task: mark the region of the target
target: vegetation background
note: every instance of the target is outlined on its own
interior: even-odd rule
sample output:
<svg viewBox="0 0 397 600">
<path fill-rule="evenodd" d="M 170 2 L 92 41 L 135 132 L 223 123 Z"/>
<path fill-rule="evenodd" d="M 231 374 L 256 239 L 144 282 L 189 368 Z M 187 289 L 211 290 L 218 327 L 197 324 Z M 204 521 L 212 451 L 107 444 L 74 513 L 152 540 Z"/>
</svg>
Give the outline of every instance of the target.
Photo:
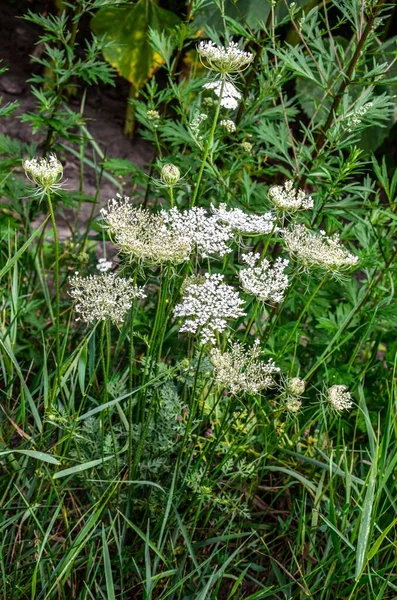
<svg viewBox="0 0 397 600">
<path fill-rule="evenodd" d="M 397 309 L 394 294 L 396 278 L 397 187 L 396 154 L 397 84 L 396 5 L 381 0 L 277 1 L 113 1 L 103 0 L 47 1 L 5 0 L 1 6 L 0 149 L 0 512 L 1 596 L 5 599 L 246 599 L 387 600 L 397 597 L 396 550 L 396 341 Z M 247 353 L 258 339 L 263 362 L 273 358 L 279 370 L 272 386 L 231 392 L 232 378 L 251 372 L 252 362 L 229 364 L 230 381 L 220 381 L 210 344 L 200 344 L 200 336 L 179 332 L 183 321 L 173 311 L 185 298 L 194 277 L 220 274 L 237 291 L 245 251 L 253 250 L 265 259 L 289 258 L 288 287 L 280 303 L 240 290 L 245 315 L 228 321 L 228 329 L 216 331 L 216 348 L 225 357 L 235 343 L 244 343 Z M 157 218 L 161 210 L 203 208 L 209 220 L 212 206 L 257 217 L 272 213 L 277 220 L 270 232 L 230 237 L 230 251 L 204 256 L 196 249 L 185 262 L 160 261 L 120 247 L 116 231 L 105 227 L 99 211 L 118 192 Z M 113 313 L 102 285 L 109 275 L 143 286 L 147 297 L 131 302 L 122 322 L 107 318 L 85 323 L 73 294 L 72 275 L 97 276 L 108 261 L 112 265 L 92 294 L 82 294 L 90 309 Z M 342 246 L 359 259 L 354 269 L 343 271 L 302 262 L 299 252 L 289 252 L 284 231 L 295 231 L 295 224 L 340 237 Z M 234 40 L 254 57 L 244 69 L 218 74 L 198 55 L 198 42 L 209 39 L 227 47 Z M 313 199 L 314 208 L 294 213 L 276 209 L 271 190 L 289 180 Z M 26 179 L 24 160 L 54 154 L 62 164 L 64 173 L 50 184 Z M 328 389 L 335 385 L 347 386 L 353 403 L 350 411 L 332 410 Z M 232 96 L 206 86 L 231 84 Z M 305 384 L 300 393 L 290 391 L 296 377 Z M 235 93 L 236 108 L 225 107 Z"/>
</svg>

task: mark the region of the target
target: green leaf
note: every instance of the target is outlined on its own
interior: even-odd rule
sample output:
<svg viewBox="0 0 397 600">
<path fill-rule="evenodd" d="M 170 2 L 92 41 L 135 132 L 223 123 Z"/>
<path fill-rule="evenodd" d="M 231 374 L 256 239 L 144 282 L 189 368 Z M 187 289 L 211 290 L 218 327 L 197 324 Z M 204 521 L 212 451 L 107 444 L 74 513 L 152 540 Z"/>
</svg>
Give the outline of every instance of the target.
<svg viewBox="0 0 397 600">
<path fill-rule="evenodd" d="M 104 36 L 107 44 L 103 51 L 104 57 L 120 74 L 134 85 L 136 89 L 140 89 L 152 75 L 158 67 L 165 63 L 162 57 L 151 48 L 148 37 L 149 29 L 162 30 L 171 28 L 177 24 L 180 20 L 175 14 L 156 5 L 153 0 L 139 0 L 135 5 L 100 9 L 91 22 L 91 28 L 97 36 Z"/>
<path fill-rule="evenodd" d="M 366 551 L 372 526 L 372 512 L 374 503 L 375 495 L 377 473 L 378 469 L 377 464 L 377 452 L 374 452 L 371 467 L 368 478 L 368 485 L 365 497 L 363 502 L 363 506 L 359 532 L 358 536 L 356 560 L 355 579 L 359 581 L 365 564 Z"/>
<path fill-rule="evenodd" d="M 0 457 L 9 454 L 14 454 L 16 453 L 25 455 L 29 457 L 34 458 L 41 461 L 56 465 L 60 464 L 58 460 L 54 457 L 48 454 L 39 451 L 27 450 L 22 450 L 14 449 L 12 450 L 0 452 Z"/>
</svg>

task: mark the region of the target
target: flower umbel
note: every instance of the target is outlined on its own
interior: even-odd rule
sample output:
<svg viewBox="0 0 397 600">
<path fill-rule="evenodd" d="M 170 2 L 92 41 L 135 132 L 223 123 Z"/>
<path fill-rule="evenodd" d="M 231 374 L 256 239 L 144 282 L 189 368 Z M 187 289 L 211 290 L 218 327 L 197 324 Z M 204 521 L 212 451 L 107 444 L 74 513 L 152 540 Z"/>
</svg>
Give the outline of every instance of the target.
<svg viewBox="0 0 397 600">
<path fill-rule="evenodd" d="M 216 343 L 215 333 L 221 333 L 227 328 L 227 319 L 235 319 L 246 314 L 242 309 L 244 302 L 234 288 L 224 283 L 224 275 L 206 273 L 204 281 L 193 281 L 188 283 L 185 288 L 182 302 L 175 307 L 174 312 L 175 317 L 182 317 L 186 319 L 180 331 L 195 334 L 199 333 L 201 343 Z"/>
<path fill-rule="evenodd" d="M 51 154 L 48 158 L 39 158 L 28 159 L 24 161 L 23 165 L 26 175 L 30 181 L 37 185 L 40 188 L 45 191 L 50 189 L 54 190 L 60 188 L 60 181 L 63 175 L 63 167 L 62 165 L 55 155 Z"/>
<path fill-rule="evenodd" d="M 306 228 L 303 224 L 296 224 L 289 230 L 284 230 L 283 237 L 288 250 L 305 268 L 320 268 L 330 272 L 335 273 L 348 269 L 356 265 L 358 261 L 358 257 L 347 251 L 340 243 L 339 235 L 336 233 L 331 236 L 327 236 L 323 230 L 319 233 L 315 233 Z"/>
<path fill-rule="evenodd" d="M 259 360 L 261 354 L 260 343 L 257 338 L 252 347 L 247 349 L 239 342 L 231 343 L 229 351 L 223 353 L 217 348 L 213 349 L 210 355 L 210 358 L 215 370 L 215 380 L 218 385 L 228 390 L 233 394 L 245 393 L 255 394 L 263 390 L 274 386 L 275 382 L 272 376 L 280 371 L 271 358 L 267 363 Z"/>
<path fill-rule="evenodd" d="M 221 120 L 219 123 L 220 127 L 223 127 L 228 133 L 232 133 L 236 131 L 236 127 L 235 123 L 231 120 L 229 119 L 225 119 L 227 120 Z"/>
<path fill-rule="evenodd" d="M 234 73 L 239 72 L 247 68 L 254 58 L 252 53 L 240 50 L 237 43 L 232 42 L 226 47 L 214 44 L 212 41 L 202 41 L 198 46 L 197 50 L 200 57 L 204 61 L 204 65 L 210 69 L 222 73 Z"/>
<path fill-rule="evenodd" d="M 80 314 L 79 319 L 88 323 L 110 319 L 113 323 L 118 324 L 123 322 L 123 317 L 130 308 L 134 299 L 144 298 L 145 295 L 142 289 L 133 284 L 133 280 L 128 278 L 122 278 L 113 273 L 109 274 L 93 275 L 83 278 L 77 274 L 70 279 L 71 290 L 70 295 L 74 300 L 76 312 Z"/>
<path fill-rule="evenodd" d="M 244 235 L 251 235 L 268 234 L 274 229 L 275 217 L 269 212 L 265 213 L 262 215 L 249 214 L 238 208 L 228 211 L 225 203 L 216 208 L 211 204 L 211 212 L 221 221 L 228 224 L 234 230 L 238 233 Z"/>
<path fill-rule="evenodd" d="M 253 295 L 263 302 L 271 301 L 272 302 L 280 302 L 283 300 L 285 291 L 288 286 L 288 278 L 284 271 L 288 265 L 289 261 L 285 259 L 278 258 L 273 265 L 265 258 L 259 263 L 260 258 L 259 254 L 248 253 L 241 256 L 243 260 L 249 267 L 240 269 L 239 276 L 242 288 L 248 293 Z"/>
<path fill-rule="evenodd" d="M 311 196 L 307 196 L 303 190 L 297 190 L 293 188 L 293 182 L 289 180 L 282 186 L 277 185 L 270 188 L 269 193 L 270 199 L 276 209 L 282 212 L 293 213 L 299 210 L 305 209 L 309 209 L 313 207 L 313 200 Z"/>
<path fill-rule="evenodd" d="M 334 385 L 330 388 L 329 388 L 326 394 L 326 398 L 331 408 L 335 411 L 339 413 L 343 412 L 345 410 L 349 410 L 353 407 L 353 403 L 351 395 L 347 390 L 347 387 L 344 385 Z"/>
<path fill-rule="evenodd" d="M 232 227 L 226 223 L 220 222 L 216 216 L 212 215 L 208 216 L 205 209 L 200 207 L 193 207 L 192 209 L 181 211 L 176 208 L 167 211 L 163 210 L 161 214 L 166 224 L 176 237 L 180 236 L 189 239 L 196 248 L 198 253 L 204 258 L 216 255 L 222 257 L 231 252 L 229 242 L 234 239 Z"/>
<path fill-rule="evenodd" d="M 223 82 L 223 91 L 222 88 L 222 81 L 218 80 L 217 81 L 211 82 L 204 84 L 205 89 L 213 90 L 214 94 L 219 98 L 221 94 L 222 89 L 221 106 L 224 108 L 232 110 L 238 108 L 238 101 L 242 98 L 241 94 L 231 82 Z"/>
<path fill-rule="evenodd" d="M 181 232 L 167 226 L 164 213 L 151 214 L 147 210 L 135 207 L 130 203 L 128 197 L 124 198 L 119 197 L 109 201 L 108 208 L 100 210 L 102 217 L 121 252 L 133 259 L 142 261 L 149 264 L 161 264 L 169 261 L 174 264 L 179 264 L 188 259 L 193 247 L 192 239 L 187 232 Z"/>
</svg>

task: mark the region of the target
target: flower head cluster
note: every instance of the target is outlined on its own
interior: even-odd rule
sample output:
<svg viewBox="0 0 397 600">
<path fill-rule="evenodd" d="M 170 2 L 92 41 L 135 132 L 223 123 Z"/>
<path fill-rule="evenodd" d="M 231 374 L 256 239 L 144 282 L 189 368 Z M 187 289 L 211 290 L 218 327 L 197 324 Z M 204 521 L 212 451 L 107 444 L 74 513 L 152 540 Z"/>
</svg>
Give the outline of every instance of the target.
<svg viewBox="0 0 397 600">
<path fill-rule="evenodd" d="M 44 190 L 57 189 L 60 187 L 60 181 L 63 175 L 63 167 L 62 165 L 55 155 L 51 154 L 48 158 L 39 158 L 41 159 L 34 158 L 30 160 L 29 159 L 25 160 L 23 164 L 26 175 L 28 179 Z"/>
<path fill-rule="evenodd" d="M 227 328 L 227 319 L 235 319 L 246 314 L 241 310 L 244 302 L 234 288 L 224 283 L 224 275 L 206 273 L 203 281 L 193 281 L 187 284 L 184 291 L 182 302 L 175 307 L 173 315 L 186 319 L 180 331 L 195 334 L 199 333 L 201 343 L 216 343 L 215 333 L 221 333 Z"/>
<path fill-rule="evenodd" d="M 282 404 L 286 411 L 291 414 L 295 414 L 299 412 L 302 404 L 301 398 L 306 388 L 306 384 L 304 380 L 298 377 L 292 377 L 283 382 L 283 385 L 281 389 L 281 398 Z"/>
<path fill-rule="evenodd" d="M 209 117 L 206 113 L 198 113 L 191 122 L 190 124 L 190 128 L 193 133 L 193 134 L 198 140 L 202 140 L 202 136 L 200 133 L 200 127 L 203 122 Z"/>
<path fill-rule="evenodd" d="M 189 259 L 192 249 L 192 240 L 188 231 L 177 231 L 166 226 L 164 214 L 152 214 L 146 210 L 135 207 L 129 202 L 129 198 L 118 198 L 110 201 L 107 209 L 101 209 L 101 215 L 120 250 L 131 258 L 151 264 L 161 264 L 168 261 L 175 264 L 179 264 Z"/>
<path fill-rule="evenodd" d="M 88 323 L 98 320 L 102 321 L 108 319 L 117 324 L 123 322 L 123 317 L 130 308 L 134 299 L 139 298 L 144 298 L 145 295 L 142 289 L 133 284 L 132 279 L 118 277 L 115 273 L 109 274 L 93 275 L 83 278 L 77 274 L 70 279 L 71 290 L 70 294 L 74 301 L 76 312 L 80 314 L 80 319 Z"/>
<path fill-rule="evenodd" d="M 228 224 L 235 231 L 243 235 L 249 235 L 268 234 L 274 229 L 275 217 L 269 212 L 259 215 L 249 214 L 240 209 L 232 209 L 228 211 L 225 203 L 219 205 L 218 209 L 211 205 L 211 210 L 218 220 Z"/>
<path fill-rule="evenodd" d="M 231 82 L 223 82 L 217 79 L 217 81 L 206 83 L 203 88 L 207 89 L 212 90 L 218 98 L 221 96 L 221 107 L 232 110 L 238 108 L 238 101 L 242 98 L 241 94 Z"/>
<path fill-rule="evenodd" d="M 245 140 L 246 141 L 241 142 L 241 146 L 243 150 L 249 154 L 253 154 L 253 144 Z"/>
<path fill-rule="evenodd" d="M 227 120 L 221 120 L 219 123 L 219 125 L 223 128 L 229 133 L 233 133 L 236 131 L 236 127 L 235 123 L 231 120 L 229 119 L 225 119 Z"/>
<path fill-rule="evenodd" d="M 288 277 L 284 272 L 288 264 L 288 260 L 279 258 L 276 261 L 273 265 L 265 258 L 259 264 L 260 254 L 249 253 L 242 256 L 243 261 L 249 266 L 239 270 L 239 276 L 242 288 L 248 293 L 253 295 L 263 302 L 271 301 L 272 302 L 280 302 L 283 300 L 285 291 L 288 286 Z"/>
<path fill-rule="evenodd" d="M 340 243 L 339 235 L 326 236 L 325 232 L 315 233 L 306 228 L 303 224 L 296 224 L 289 230 L 285 230 L 283 234 L 283 238 L 290 253 L 306 268 L 320 268 L 333 273 L 348 269 L 357 264 L 359 258 L 346 250 Z"/>
<path fill-rule="evenodd" d="M 107 260 L 106 258 L 100 258 L 96 266 L 97 270 L 98 270 L 102 273 L 106 273 L 108 271 L 112 268 L 112 262 Z"/>
<path fill-rule="evenodd" d="M 232 42 L 226 47 L 214 44 L 212 41 L 202 41 L 198 46 L 197 50 L 201 59 L 204 59 L 204 63 L 208 68 L 221 73 L 233 73 L 242 71 L 252 62 L 254 57 L 252 53 L 240 50 L 237 43 Z"/>
<path fill-rule="evenodd" d="M 346 118 L 346 130 L 349 132 L 353 131 L 361 122 L 363 117 L 373 106 L 373 102 L 368 102 L 351 114 Z"/>
<path fill-rule="evenodd" d="M 273 186 L 269 191 L 270 199 L 276 209 L 282 212 L 293 213 L 302 209 L 309 209 L 313 207 L 313 200 L 311 196 L 307 196 L 303 190 L 295 190 L 293 187 L 293 182 L 289 180 L 284 183 L 284 186 Z"/>
<path fill-rule="evenodd" d="M 154 128 L 158 128 L 160 123 L 161 117 L 160 113 L 156 110 L 149 109 L 146 113 L 147 120 L 152 124 Z"/>
<path fill-rule="evenodd" d="M 260 344 L 259 340 L 255 340 L 254 344 L 250 349 L 246 350 L 243 344 L 236 342 L 231 344 L 229 351 L 223 353 L 218 349 L 213 349 L 210 355 L 210 358 L 215 370 L 215 381 L 222 387 L 227 389 L 233 394 L 245 393 L 255 394 L 263 390 L 274 386 L 275 382 L 272 375 L 280 371 L 271 358 L 267 363 L 259 360 L 261 353 Z"/>
<path fill-rule="evenodd" d="M 232 227 L 227 224 L 222 222 L 214 215 L 208 216 L 206 210 L 200 207 L 194 207 L 189 210 L 179 211 L 176 207 L 168 211 L 163 210 L 161 214 L 168 228 L 173 232 L 175 236 L 180 236 L 189 239 L 200 255 L 205 258 L 215 255 L 222 257 L 231 252 L 229 242 L 234 238 Z"/>
<path fill-rule="evenodd" d="M 334 385 L 330 388 L 329 388 L 326 394 L 326 398 L 328 402 L 330 407 L 335 411 L 339 413 L 345 410 L 349 410 L 353 407 L 353 403 L 351 395 L 347 390 L 347 387 L 343 385 Z"/>
</svg>

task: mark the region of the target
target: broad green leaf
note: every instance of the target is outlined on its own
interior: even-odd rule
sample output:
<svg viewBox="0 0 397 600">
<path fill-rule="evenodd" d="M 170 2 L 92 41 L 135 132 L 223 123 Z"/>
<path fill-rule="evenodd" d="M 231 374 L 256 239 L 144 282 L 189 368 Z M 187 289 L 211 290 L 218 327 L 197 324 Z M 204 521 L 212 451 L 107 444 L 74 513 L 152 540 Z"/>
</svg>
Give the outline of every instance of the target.
<svg viewBox="0 0 397 600">
<path fill-rule="evenodd" d="M 108 44 L 103 51 L 105 59 L 125 78 L 133 84 L 136 89 L 140 89 L 153 74 L 157 68 L 164 63 L 163 58 L 150 47 L 148 36 L 149 28 L 156 30 L 162 30 L 171 28 L 179 22 L 179 18 L 173 13 L 157 6 L 153 0 L 140 0 L 132 6 L 124 6 L 100 9 L 91 21 L 91 28 L 97 36 L 104 36 Z"/>
</svg>

